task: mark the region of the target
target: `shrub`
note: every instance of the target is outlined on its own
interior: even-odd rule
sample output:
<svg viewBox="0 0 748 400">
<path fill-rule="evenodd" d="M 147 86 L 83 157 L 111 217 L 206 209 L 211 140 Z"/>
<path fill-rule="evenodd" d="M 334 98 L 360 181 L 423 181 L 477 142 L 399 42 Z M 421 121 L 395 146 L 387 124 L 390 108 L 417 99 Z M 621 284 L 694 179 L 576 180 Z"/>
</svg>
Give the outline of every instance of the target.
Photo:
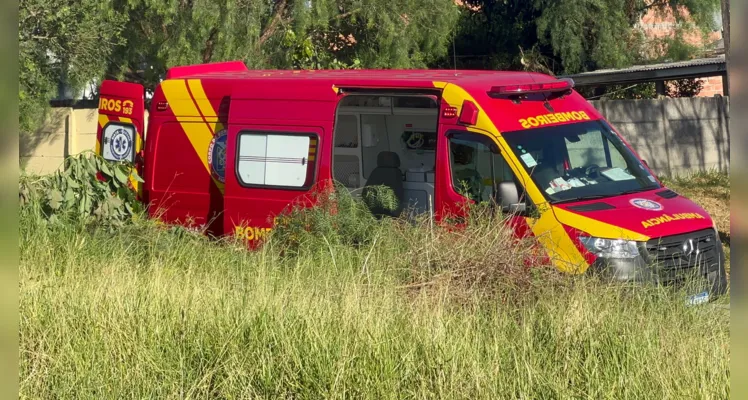
<svg viewBox="0 0 748 400">
<path fill-rule="evenodd" d="M 271 239 L 276 244 L 287 252 L 295 254 L 315 248 L 333 246 L 346 246 L 359 247 L 371 242 L 374 233 L 380 223 L 374 217 L 364 202 L 353 197 L 345 187 L 336 183 L 332 188 L 319 186 L 313 190 L 312 195 L 293 204 L 276 219 Z"/>
<path fill-rule="evenodd" d="M 19 198 L 22 212 L 34 217 L 40 222 L 53 224 L 63 222 L 81 223 L 85 225 L 92 224 L 114 228 L 121 226 L 143 211 L 143 204 L 137 200 L 135 192 L 130 183 L 130 175 L 138 182 L 143 182 L 130 164 L 109 162 L 92 152 L 86 152 L 66 158 L 64 168 L 46 177 L 21 176 L 19 188 Z"/>
</svg>

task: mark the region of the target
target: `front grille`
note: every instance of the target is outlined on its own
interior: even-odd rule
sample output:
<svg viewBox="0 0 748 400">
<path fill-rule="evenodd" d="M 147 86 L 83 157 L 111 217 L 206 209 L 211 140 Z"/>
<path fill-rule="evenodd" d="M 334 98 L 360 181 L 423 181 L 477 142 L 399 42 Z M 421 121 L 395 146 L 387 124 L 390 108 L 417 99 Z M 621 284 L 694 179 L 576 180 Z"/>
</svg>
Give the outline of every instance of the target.
<svg viewBox="0 0 748 400">
<path fill-rule="evenodd" d="M 682 282 L 688 276 L 692 274 L 705 275 L 711 270 L 718 266 L 720 262 L 717 236 L 713 228 L 684 234 L 651 239 L 646 245 L 646 258 L 648 263 L 653 266 L 662 283 L 671 283 Z"/>
</svg>

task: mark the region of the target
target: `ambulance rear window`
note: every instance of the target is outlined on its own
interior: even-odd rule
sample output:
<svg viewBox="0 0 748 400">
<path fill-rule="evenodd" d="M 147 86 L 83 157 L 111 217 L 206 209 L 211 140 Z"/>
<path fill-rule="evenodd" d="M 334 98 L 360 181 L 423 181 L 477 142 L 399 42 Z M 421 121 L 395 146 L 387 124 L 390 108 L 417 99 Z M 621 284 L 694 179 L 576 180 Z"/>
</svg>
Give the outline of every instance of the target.
<svg viewBox="0 0 748 400">
<path fill-rule="evenodd" d="M 238 139 L 237 172 L 238 181 L 244 186 L 253 187 L 301 189 L 309 187 L 313 180 L 317 146 L 317 135 L 293 133 L 267 132 L 241 132 Z"/>
</svg>

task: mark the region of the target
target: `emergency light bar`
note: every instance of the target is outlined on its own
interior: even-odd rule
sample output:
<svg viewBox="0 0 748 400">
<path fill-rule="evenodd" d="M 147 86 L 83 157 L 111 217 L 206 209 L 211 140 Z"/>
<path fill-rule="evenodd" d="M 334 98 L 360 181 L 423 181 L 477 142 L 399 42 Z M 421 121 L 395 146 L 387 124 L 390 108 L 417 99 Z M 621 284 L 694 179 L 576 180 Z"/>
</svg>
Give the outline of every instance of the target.
<svg viewBox="0 0 748 400">
<path fill-rule="evenodd" d="M 496 86 L 492 87 L 488 92 L 492 94 L 503 95 L 539 93 L 546 92 L 561 92 L 570 91 L 575 85 L 573 80 L 569 78 L 565 78 L 560 80 L 549 82 L 525 84 L 519 84 Z"/>
</svg>

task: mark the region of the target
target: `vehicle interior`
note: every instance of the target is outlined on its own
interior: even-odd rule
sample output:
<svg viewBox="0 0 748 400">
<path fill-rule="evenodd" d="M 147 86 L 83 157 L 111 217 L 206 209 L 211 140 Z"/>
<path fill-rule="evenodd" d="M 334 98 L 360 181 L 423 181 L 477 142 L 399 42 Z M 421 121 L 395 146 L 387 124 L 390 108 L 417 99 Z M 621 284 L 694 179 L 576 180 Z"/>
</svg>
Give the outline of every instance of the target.
<svg viewBox="0 0 748 400">
<path fill-rule="evenodd" d="M 333 178 L 349 190 L 356 197 L 365 196 L 368 189 L 382 185 L 391 188 L 398 200 L 396 207 L 371 210 L 376 214 L 399 216 L 405 209 L 410 213 L 423 213 L 432 211 L 434 191 L 434 176 L 439 105 L 437 95 L 365 94 L 351 94 L 342 99 L 337 111 L 334 138 L 333 167 Z"/>
</svg>

